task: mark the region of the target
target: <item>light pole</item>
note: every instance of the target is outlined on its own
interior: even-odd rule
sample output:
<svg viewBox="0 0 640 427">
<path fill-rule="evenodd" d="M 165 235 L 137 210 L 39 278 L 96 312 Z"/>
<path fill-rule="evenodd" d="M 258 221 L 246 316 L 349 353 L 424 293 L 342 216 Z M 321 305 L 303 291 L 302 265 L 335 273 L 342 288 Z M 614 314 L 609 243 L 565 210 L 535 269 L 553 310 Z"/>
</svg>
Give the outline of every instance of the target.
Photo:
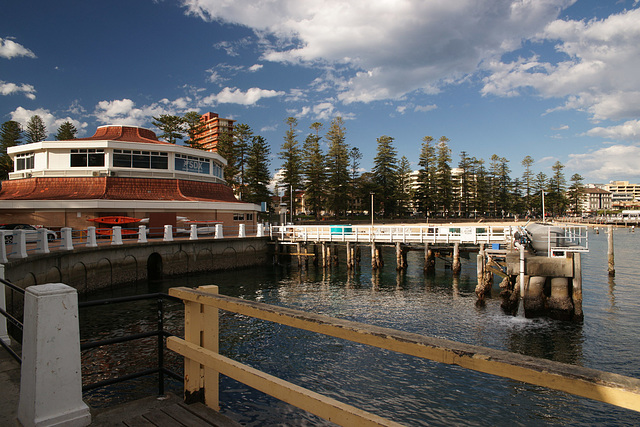
<svg viewBox="0 0 640 427">
<path fill-rule="evenodd" d="M 542 196 L 542 207 L 543 223 L 547 222 L 546 221 L 545 206 L 545 194 L 544 190 L 541 190 Z"/>
<path fill-rule="evenodd" d="M 373 227 L 374 221 L 374 192 L 372 192 L 370 193 L 371 197 L 371 224 Z"/>
<path fill-rule="evenodd" d="M 290 197 L 291 215 L 291 223 L 293 224 L 293 189 L 291 184 L 290 187 Z"/>
</svg>

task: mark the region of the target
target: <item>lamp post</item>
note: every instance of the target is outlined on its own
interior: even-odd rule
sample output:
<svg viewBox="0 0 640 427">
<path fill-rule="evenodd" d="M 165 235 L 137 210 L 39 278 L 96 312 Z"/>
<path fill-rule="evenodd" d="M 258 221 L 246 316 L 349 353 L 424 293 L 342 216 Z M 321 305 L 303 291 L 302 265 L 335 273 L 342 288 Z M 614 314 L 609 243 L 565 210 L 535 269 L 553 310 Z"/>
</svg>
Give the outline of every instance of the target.
<svg viewBox="0 0 640 427">
<path fill-rule="evenodd" d="M 290 197 L 291 215 L 291 223 L 293 224 L 293 189 L 291 184 L 290 187 Z"/>
<path fill-rule="evenodd" d="M 542 207 L 543 223 L 547 222 L 546 221 L 545 206 L 545 194 L 544 190 L 541 190 L 542 196 Z"/>
<path fill-rule="evenodd" d="M 374 221 L 374 192 L 372 192 L 370 193 L 371 197 L 371 224 L 373 227 Z"/>
</svg>

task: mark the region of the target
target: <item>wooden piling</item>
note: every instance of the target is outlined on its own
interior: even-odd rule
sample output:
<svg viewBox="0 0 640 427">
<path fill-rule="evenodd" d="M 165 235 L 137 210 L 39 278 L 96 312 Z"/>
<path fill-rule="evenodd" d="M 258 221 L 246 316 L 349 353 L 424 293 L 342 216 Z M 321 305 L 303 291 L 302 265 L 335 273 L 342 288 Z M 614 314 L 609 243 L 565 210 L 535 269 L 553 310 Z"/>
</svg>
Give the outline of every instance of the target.
<svg viewBox="0 0 640 427">
<path fill-rule="evenodd" d="M 401 271 L 406 270 L 407 266 L 406 256 L 406 252 L 402 246 L 401 242 L 396 242 L 396 261 L 397 259 L 396 269 L 397 271 Z"/>
<path fill-rule="evenodd" d="M 607 238 L 608 244 L 608 272 L 609 276 L 615 276 L 615 268 L 614 255 L 613 232 L 613 226 L 609 224 L 608 229 L 608 234 Z"/>
<path fill-rule="evenodd" d="M 572 282 L 572 298 L 574 309 L 574 320 L 582 320 L 584 316 L 582 309 L 582 286 L 581 263 L 581 253 L 574 253 L 573 258 L 574 272 Z"/>
<path fill-rule="evenodd" d="M 352 247 L 351 242 L 346 242 L 346 257 L 347 269 L 349 270 L 353 269 L 353 260 Z"/>
<path fill-rule="evenodd" d="M 459 276 L 461 271 L 460 252 L 459 243 L 455 243 L 454 246 L 453 251 L 452 272 L 454 276 Z"/>
<path fill-rule="evenodd" d="M 435 259 L 433 251 L 430 248 L 429 243 L 424 243 L 424 255 L 425 259 L 424 264 L 424 272 L 427 273 L 433 273 L 435 270 Z"/>
<path fill-rule="evenodd" d="M 484 245 L 480 243 L 480 247 L 479 252 L 477 256 L 477 281 L 479 285 L 484 280 L 485 262 L 485 258 Z"/>
<path fill-rule="evenodd" d="M 378 252 L 377 251 L 377 247 L 375 243 L 371 243 L 371 264 L 372 270 L 375 270 L 379 268 L 377 256 Z"/>
</svg>

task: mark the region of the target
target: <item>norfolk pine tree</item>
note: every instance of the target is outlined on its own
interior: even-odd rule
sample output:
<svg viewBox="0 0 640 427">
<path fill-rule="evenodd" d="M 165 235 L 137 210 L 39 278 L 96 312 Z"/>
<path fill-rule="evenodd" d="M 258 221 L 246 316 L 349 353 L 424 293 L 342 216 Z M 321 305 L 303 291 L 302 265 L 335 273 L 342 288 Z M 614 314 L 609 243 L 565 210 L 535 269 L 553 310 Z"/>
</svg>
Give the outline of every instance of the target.
<svg viewBox="0 0 640 427">
<path fill-rule="evenodd" d="M 327 178 L 325 157 L 320 146 L 321 137 L 319 133 L 323 125 L 317 121 L 309 125 L 313 132 L 308 135 L 303 145 L 303 158 L 302 163 L 303 173 L 306 179 L 304 184 L 305 194 L 305 198 L 311 210 L 315 216 L 316 220 L 320 220 L 321 214 L 326 197 L 325 191 Z"/>
<path fill-rule="evenodd" d="M 419 158 L 419 162 L 418 187 L 416 193 L 416 197 L 419 208 L 428 217 L 430 212 L 434 212 L 436 208 L 434 197 L 436 193 L 436 179 L 435 181 L 436 161 L 435 148 L 433 144 L 433 137 L 429 136 L 425 136 L 422 140 L 423 141 Z"/>
<path fill-rule="evenodd" d="M 327 157 L 328 185 L 328 208 L 333 211 L 337 219 L 345 212 L 348 205 L 349 159 L 349 149 L 346 143 L 346 131 L 342 117 L 337 117 L 332 120 L 329 130 L 326 135 L 329 146 Z"/>
<path fill-rule="evenodd" d="M 58 129 L 56 136 L 55 135 L 56 140 L 69 140 L 76 139 L 77 130 L 75 126 L 69 121 L 64 121 L 66 122 L 62 123 Z"/>
<path fill-rule="evenodd" d="M 285 186 L 285 194 L 289 207 L 295 199 L 294 195 L 296 190 L 301 189 L 302 180 L 301 179 L 301 153 L 298 142 L 296 138 L 296 132 L 297 120 L 293 117 L 288 117 L 285 121 L 289 128 L 286 132 L 279 156 L 283 162 L 282 166 L 283 172 L 283 183 Z M 292 217 L 294 212 L 291 212 Z"/>
<path fill-rule="evenodd" d="M 8 174 L 13 172 L 13 162 L 7 152 L 8 148 L 20 144 L 23 136 L 22 127 L 19 122 L 13 121 L 5 121 L 0 128 L 0 180 L 8 179 Z"/>
<path fill-rule="evenodd" d="M 31 143 L 43 141 L 45 140 L 47 136 L 46 127 L 42 119 L 39 115 L 33 115 L 27 123 L 25 132 L 26 136 L 26 142 Z"/>
<path fill-rule="evenodd" d="M 385 219 L 395 216 L 398 210 L 398 198 L 399 192 L 397 179 L 398 175 L 397 154 L 395 149 L 392 144 L 394 139 L 386 135 L 377 138 L 377 153 L 374 159 L 374 165 L 372 170 L 376 187 L 376 194 L 375 198 L 382 207 Z"/>
<path fill-rule="evenodd" d="M 269 163 L 270 148 L 266 141 L 261 135 L 252 136 L 252 140 L 249 146 L 247 157 L 247 163 L 245 175 L 245 191 L 244 200 L 251 203 L 260 204 L 265 201 L 270 210 L 270 202 L 271 194 L 268 187 L 271 177 L 269 170 Z"/>
<path fill-rule="evenodd" d="M 442 135 L 437 145 L 436 164 L 436 174 L 437 192 L 435 196 L 436 204 L 437 209 L 441 209 L 444 216 L 447 217 L 452 206 L 453 190 L 453 186 L 451 176 L 451 168 L 449 163 L 451 160 L 451 150 L 448 145 L 449 139 Z"/>
<path fill-rule="evenodd" d="M 238 172 L 237 179 L 239 187 L 239 191 L 241 200 L 244 200 L 245 186 L 245 167 L 247 160 L 247 154 L 253 135 L 251 128 L 246 124 L 240 124 L 234 127 L 233 136 L 234 134 L 234 147 L 236 155 Z"/>
<path fill-rule="evenodd" d="M 204 150 L 203 142 L 203 137 L 201 136 L 205 129 L 205 125 L 199 113 L 195 111 L 191 111 L 186 113 L 183 117 L 184 128 L 186 132 L 188 139 L 185 143 L 190 147 L 196 149 Z"/>
<path fill-rule="evenodd" d="M 167 143 L 176 144 L 178 140 L 183 138 L 184 134 L 184 119 L 181 117 L 173 115 L 162 114 L 158 117 L 152 117 L 153 119 L 152 124 L 158 128 L 162 132 L 159 138 L 163 138 Z"/>
</svg>

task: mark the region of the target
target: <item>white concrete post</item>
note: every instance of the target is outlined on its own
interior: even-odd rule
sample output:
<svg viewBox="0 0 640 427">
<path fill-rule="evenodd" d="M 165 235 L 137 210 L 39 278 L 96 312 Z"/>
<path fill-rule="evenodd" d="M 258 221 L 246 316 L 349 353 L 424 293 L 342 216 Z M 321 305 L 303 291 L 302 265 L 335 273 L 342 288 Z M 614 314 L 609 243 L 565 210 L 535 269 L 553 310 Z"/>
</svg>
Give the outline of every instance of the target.
<svg viewBox="0 0 640 427">
<path fill-rule="evenodd" d="M 116 226 L 112 227 L 112 238 L 111 245 L 121 245 L 123 244 L 121 227 L 119 226 Z"/>
<path fill-rule="evenodd" d="M 198 240 L 197 224 L 191 224 L 190 227 L 190 240 Z"/>
<path fill-rule="evenodd" d="M 96 226 L 91 226 L 87 227 L 87 241 L 86 246 L 89 247 L 97 247 L 96 234 L 95 229 L 96 231 Z"/>
<path fill-rule="evenodd" d="M 264 224 L 260 223 L 257 225 L 256 237 L 264 237 Z"/>
<path fill-rule="evenodd" d="M 147 243 L 148 240 L 147 239 L 146 226 L 144 225 L 139 225 L 138 239 L 138 243 Z"/>
<path fill-rule="evenodd" d="M 78 313 L 77 291 L 69 286 L 59 283 L 27 287 L 25 295 L 24 308 L 24 329 L 23 334 L 20 397 L 18 409 L 18 419 L 24 427 L 47 426 L 88 426 L 91 421 L 90 409 L 82 400 L 81 364 Z"/>
<path fill-rule="evenodd" d="M 47 231 L 46 227 L 37 229 L 37 233 L 36 254 L 44 254 L 51 253 L 48 246 Z"/>
<path fill-rule="evenodd" d="M 5 238 L 5 236 L 9 234 L 5 231 L 4 230 L 0 231 L 0 240 L 1 238 L 0 247 L 0 263 L 3 264 L 8 263 L 7 254 L 7 248 Z"/>
<path fill-rule="evenodd" d="M 11 257 L 14 258 L 27 258 L 26 243 L 26 235 L 24 230 L 13 230 L 13 249 Z"/>
<path fill-rule="evenodd" d="M 215 239 L 221 239 L 224 237 L 223 234 L 223 225 L 221 224 L 216 224 L 215 227 Z"/>
<path fill-rule="evenodd" d="M 72 250 L 74 249 L 73 245 L 72 234 L 72 228 L 68 227 L 65 227 L 60 230 L 61 236 L 62 246 L 63 250 Z"/>
<path fill-rule="evenodd" d="M 238 236 L 239 238 L 243 238 L 246 237 L 246 228 L 245 224 L 239 224 L 239 229 Z"/>
<path fill-rule="evenodd" d="M 168 224 L 166 225 L 164 225 L 164 241 L 173 241 L 173 238 L 172 225 Z"/>
<path fill-rule="evenodd" d="M 7 318 L 4 316 L 0 316 L 0 338 L 5 344 L 10 345 L 10 339 L 8 335 L 7 322 Z M 6 287 L 0 283 L 0 308 L 6 311 Z M 0 264 L 0 279 L 5 279 L 4 265 Z"/>
</svg>

